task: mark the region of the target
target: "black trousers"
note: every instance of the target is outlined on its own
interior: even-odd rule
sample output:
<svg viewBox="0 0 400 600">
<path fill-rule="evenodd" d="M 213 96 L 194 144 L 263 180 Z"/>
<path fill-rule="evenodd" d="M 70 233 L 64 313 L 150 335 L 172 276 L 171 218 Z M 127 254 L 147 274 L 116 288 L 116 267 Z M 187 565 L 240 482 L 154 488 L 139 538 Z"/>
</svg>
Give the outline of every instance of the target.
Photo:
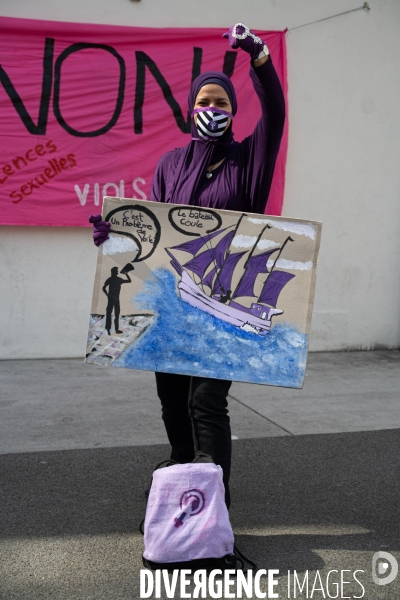
<svg viewBox="0 0 400 600">
<path fill-rule="evenodd" d="M 223 471 L 223 480 L 225 487 L 225 500 L 229 509 L 230 503 L 229 481 L 231 464 L 231 433 L 227 397 L 231 385 L 231 381 L 162 373 L 156 373 L 157 392 L 162 404 L 162 415 L 171 447 L 171 459 L 181 463 L 191 462 L 198 450 L 202 451 L 210 455 L 216 464 L 220 465 Z"/>
</svg>

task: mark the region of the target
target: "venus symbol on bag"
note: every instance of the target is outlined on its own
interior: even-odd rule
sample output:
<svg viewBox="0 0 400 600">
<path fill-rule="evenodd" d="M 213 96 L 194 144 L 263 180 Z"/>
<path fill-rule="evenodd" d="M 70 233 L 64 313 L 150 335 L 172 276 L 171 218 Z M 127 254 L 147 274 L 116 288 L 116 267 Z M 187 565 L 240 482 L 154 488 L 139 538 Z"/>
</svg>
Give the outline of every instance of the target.
<svg viewBox="0 0 400 600">
<path fill-rule="evenodd" d="M 192 516 L 199 514 L 203 509 L 205 505 L 205 498 L 203 492 L 197 489 L 192 489 L 183 493 L 180 500 L 180 507 L 183 512 L 178 516 L 180 517 L 174 518 L 175 527 L 177 528 L 183 525 L 183 521 L 187 515 Z M 183 507 L 189 504 L 191 503 L 187 509 L 183 511 Z"/>
</svg>

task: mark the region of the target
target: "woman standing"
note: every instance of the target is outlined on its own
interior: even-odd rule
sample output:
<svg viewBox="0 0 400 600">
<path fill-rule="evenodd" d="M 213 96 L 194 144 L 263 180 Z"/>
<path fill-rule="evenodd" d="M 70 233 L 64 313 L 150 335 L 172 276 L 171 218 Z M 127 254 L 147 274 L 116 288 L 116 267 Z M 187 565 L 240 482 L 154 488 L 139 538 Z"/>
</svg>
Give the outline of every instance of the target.
<svg viewBox="0 0 400 600">
<path fill-rule="evenodd" d="M 154 175 L 150 200 L 159 202 L 189 205 L 264 214 L 284 126 L 285 107 L 282 89 L 266 45 L 243 24 L 238 22 L 225 34 L 232 48 L 240 48 L 250 55 L 250 77 L 260 102 L 262 114 L 253 132 L 240 143 L 233 140 L 232 122 L 237 110 L 236 94 L 230 79 L 222 73 L 207 72 L 194 79 L 190 90 L 188 102 L 192 118 L 191 129 L 192 138 L 188 146 L 169 151 L 161 157 Z M 222 467 L 228 508 L 230 504 L 229 482 L 231 459 L 231 434 L 227 398 L 231 381 L 161 373 L 156 373 L 157 390 L 162 406 L 162 416 L 172 449 L 171 458 L 180 463 L 191 462 L 198 450 L 208 454 Z M 97 245 L 107 239 L 109 228 L 97 215 L 90 218 L 94 228 L 94 240 Z"/>
</svg>

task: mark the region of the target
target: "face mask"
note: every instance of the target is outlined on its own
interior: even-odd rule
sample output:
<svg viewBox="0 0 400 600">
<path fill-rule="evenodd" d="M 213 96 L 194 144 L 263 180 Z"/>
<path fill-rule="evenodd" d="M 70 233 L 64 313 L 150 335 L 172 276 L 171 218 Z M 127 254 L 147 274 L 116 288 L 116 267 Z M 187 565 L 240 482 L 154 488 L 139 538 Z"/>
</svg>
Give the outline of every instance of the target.
<svg viewBox="0 0 400 600">
<path fill-rule="evenodd" d="M 191 115 L 192 117 L 197 114 L 196 128 L 199 135 L 202 139 L 209 140 L 215 140 L 222 136 L 224 132 L 229 118 L 233 118 L 232 114 L 222 110 L 211 107 L 207 107 L 203 108 L 198 108 L 193 111 Z"/>
</svg>

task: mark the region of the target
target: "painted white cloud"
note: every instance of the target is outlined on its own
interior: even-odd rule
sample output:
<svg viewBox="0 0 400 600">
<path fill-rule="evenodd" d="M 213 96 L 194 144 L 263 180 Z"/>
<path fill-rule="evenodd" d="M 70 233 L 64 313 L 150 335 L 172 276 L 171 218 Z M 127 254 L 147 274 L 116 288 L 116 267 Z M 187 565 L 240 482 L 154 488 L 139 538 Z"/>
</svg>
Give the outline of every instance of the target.
<svg viewBox="0 0 400 600">
<path fill-rule="evenodd" d="M 234 237 L 232 242 L 232 246 L 236 248 L 252 248 L 257 240 L 257 236 L 249 236 L 240 234 Z M 265 250 L 274 247 L 279 247 L 278 243 L 271 240 L 264 239 L 260 239 L 257 244 L 257 248 L 261 250 Z"/>
<path fill-rule="evenodd" d="M 266 250 L 273 247 L 279 248 L 279 244 L 278 243 L 271 240 L 263 239 L 262 239 L 258 242 L 257 247 L 258 249 L 262 250 Z"/>
<path fill-rule="evenodd" d="M 254 236 L 249 236 L 240 234 L 240 235 L 235 236 L 235 237 L 232 242 L 232 246 L 236 248 L 251 248 L 255 243 L 258 237 Z"/>
<path fill-rule="evenodd" d="M 300 235 L 305 235 L 314 241 L 316 233 L 315 229 L 311 223 L 306 224 L 300 223 L 296 223 L 281 221 L 273 221 L 266 219 L 248 217 L 250 223 L 265 225 L 269 224 L 271 227 Z"/>
<path fill-rule="evenodd" d="M 104 255 L 113 255 L 118 253 L 122 253 L 136 251 L 139 249 L 135 242 L 128 237 L 112 234 L 110 234 L 109 238 L 102 245 L 102 251 Z"/>
<path fill-rule="evenodd" d="M 294 270 L 311 270 L 313 265 L 312 261 L 305 262 L 297 261 L 293 261 L 285 259 L 279 259 L 276 264 L 276 267 L 283 269 Z M 270 259 L 267 264 L 268 268 L 272 268 L 274 261 Z"/>
</svg>

